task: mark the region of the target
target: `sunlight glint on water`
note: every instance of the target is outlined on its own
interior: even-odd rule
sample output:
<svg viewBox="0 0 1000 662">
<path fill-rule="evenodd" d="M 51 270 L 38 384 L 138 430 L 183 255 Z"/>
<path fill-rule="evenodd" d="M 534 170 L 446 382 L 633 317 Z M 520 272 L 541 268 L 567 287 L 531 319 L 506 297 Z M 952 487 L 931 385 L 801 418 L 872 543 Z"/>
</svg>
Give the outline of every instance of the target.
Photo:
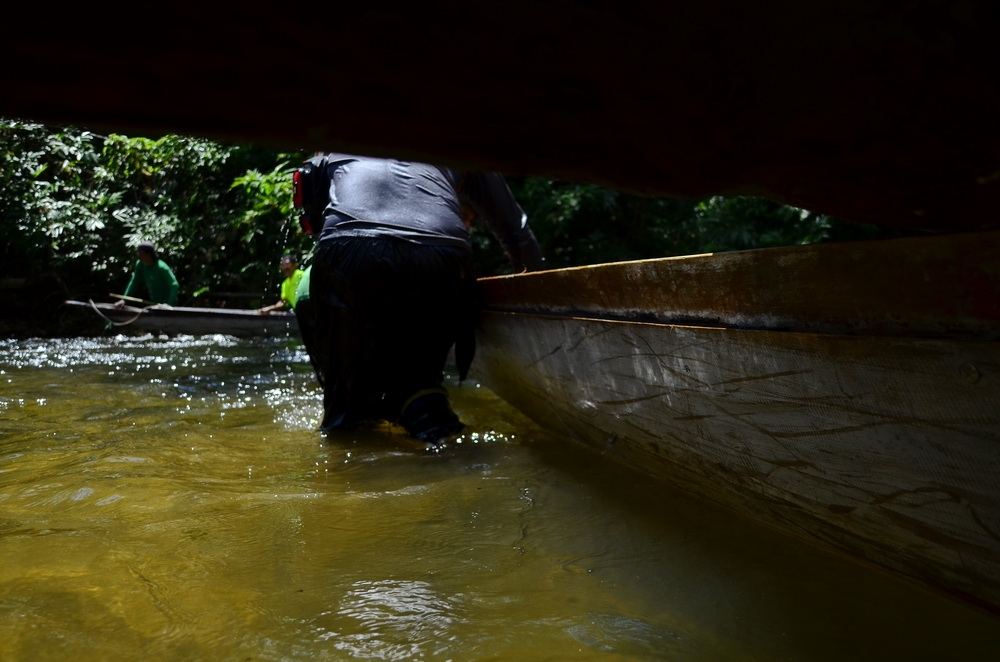
<svg viewBox="0 0 1000 662">
<path fill-rule="evenodd" d="M 780 536 L 624 472 L 564 440 L 550 438 L 475 383 L 452 388 L 457 410 L 469 426 L 462 439 L 437 456 L 416 451 L 390 426 L 325 441 L 314 430 L 320 415 L 319 394 L 303 352 L 293 341 L 240 341 L 222 336 L 165 339 L 149 337 L 0 342 L 0 660 L 79 659 L 345 659 L 772 659 L 991 658 L 1000 648 L 999 621 L 980 612 Z"/>
</svg>

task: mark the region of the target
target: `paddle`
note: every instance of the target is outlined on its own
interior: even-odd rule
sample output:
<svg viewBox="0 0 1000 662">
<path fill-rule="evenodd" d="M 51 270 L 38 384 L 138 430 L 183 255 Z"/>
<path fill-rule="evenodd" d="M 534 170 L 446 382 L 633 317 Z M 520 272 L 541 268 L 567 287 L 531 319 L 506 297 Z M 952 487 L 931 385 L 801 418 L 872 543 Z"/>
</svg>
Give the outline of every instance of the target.
<svg viewBox="0 0 1000 662">
<path fill-rule="evenodd" d="M 155 303 L 150 301 L 134 297 L 113 293 L 109 293 L 110 297 L 125 301 L 132 303 L 136 303 L 146 305 L 155 305 Z"/>
</svg>

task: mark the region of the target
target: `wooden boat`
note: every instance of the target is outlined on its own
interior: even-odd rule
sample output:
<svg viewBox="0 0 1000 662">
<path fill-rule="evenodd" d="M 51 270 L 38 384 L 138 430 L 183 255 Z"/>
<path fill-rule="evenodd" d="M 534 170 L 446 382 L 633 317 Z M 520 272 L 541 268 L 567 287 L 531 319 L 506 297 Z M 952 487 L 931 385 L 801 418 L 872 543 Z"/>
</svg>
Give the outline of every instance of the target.
<svg viewBox="0 0 1000 662">
<path fill-rule="evenodd" d="M 208 334 L 223 334 L 237 336 L 285 336 L 297 333 L 298 328 L 294 314 L 280 311 L 265 316 L 252 309 L 234 309 L 155 306 L 140 308 L 129 306 L 117 307 L 113 304 L 75 301 L 69 300 L 64 304 L 73 309 L 88 309 L 123 333 L 146 332 L 199 335 Z"/>
<path fill-rule="evenodd" d="M 1000 611 L 1000 258 L 1000 232 L 763 250 L 620 263 L 483 279 L 486 307 L 481 326 L 477 363 L 488 385 L 539 423 L 599 449 L 608 459 L 623 462 L 748 515 Z"/>
</svg>

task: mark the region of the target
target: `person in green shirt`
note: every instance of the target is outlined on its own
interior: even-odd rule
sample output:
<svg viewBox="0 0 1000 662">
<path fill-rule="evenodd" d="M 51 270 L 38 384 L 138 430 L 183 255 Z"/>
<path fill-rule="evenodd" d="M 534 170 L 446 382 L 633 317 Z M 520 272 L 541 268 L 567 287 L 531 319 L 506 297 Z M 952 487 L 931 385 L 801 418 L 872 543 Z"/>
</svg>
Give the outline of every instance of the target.
<svg viewBox="0 0 1000 662">
<path fill-rule="evenodd" d="M 292 255 L 284 255 L 280 262 L 280 269 L 285 278 L 280 287 L 280 300 L 274 304 L 260 308 L 259 312 L 266 315 L 273 311 L 294 310 L 298 297 L 298 290 L 300 282 L 304 276 L 304 272 L 298 268 L 298 262 Z"/>
<path fill-rule="evenodd" d="M 136 247 L 138 259 L 135 265 L 133 274 L 124 293 L 127 296 L 135 296 L 144 288 L 147 300 L 159 304 L 176 305 L 179 291 L 179 284 L 174 274 L 168 265 L 160 259 L 154 245 L 148 242 L 142 242 Z M 117 305 L 123 305 L 125 301 L 119 301 Z"/>
<path fill-rule="evenodd" d="M 322 369 L 325 359 L 323 354 L 325 346 L 318 342 L 316 324 L 315 310 L 312 304 L 310 292 L 310 276 L 312 267 L 310 264 L 304 271 L 299 283 L 296 295 L 297 299 L 294 309 L 298 324 L 300 335 L 319 383 L 323 386 L 325 381 Z"/>
</svg>

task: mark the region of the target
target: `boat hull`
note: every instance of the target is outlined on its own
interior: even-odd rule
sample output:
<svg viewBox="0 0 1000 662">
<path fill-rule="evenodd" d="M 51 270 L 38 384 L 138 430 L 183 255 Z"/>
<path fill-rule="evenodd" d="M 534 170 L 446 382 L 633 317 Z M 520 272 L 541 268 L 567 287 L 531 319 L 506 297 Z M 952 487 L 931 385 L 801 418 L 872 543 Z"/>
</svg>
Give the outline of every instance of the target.
<svg viewBox="0 0 1000 662">
<path fill-rule="evenodd" d="M 901 326 L 939 336 L 950 320 L 961 327 L 961 338 L 885 334 L 886 321 L 876 313 L 854 328 L 832 313 L 825 317 L 833 326 L 862 330 L 854 334 L 601 319 L 599 309 L 578 301 L 577 314 L 569 314 L 562 294 L 611 276 L 620 279 L 620 270 L 606 264 L 604 278 L 585 268 L 537 274 L 532 288 L 521 275 L 484 283 L 488 304 L 479 335 L 478 370 L 494 390 L 543 426 L 597 448 L 608 460 L 622 462 L 764 522 L 1000 611 L 1000 347 L 990 318 L 947 315 Z M 686 314 L 683 305 L 668 311 L 663 305 L 665 283 L 636 277 L 626 298 L 640 302 L 644 288 L 653 292 L 659 308 L 635 313 L 645 318 Z M 733 258 L 703 262 L 716 280 Z M 543 313 L 546 282 L 556 282 L 550 314 Z M 829 262 L 832 248 L 817 248 L 816 256 Z M 797 279 L 790 289 L 821 285 Z M 878 252 L 895 247 L 887 242 L 870 248 Z M 782 325 L 795 324 L 794 316 L 782 315 Z M 696 288 L 697 270 L 686 272 Z M 978 328 L 985 339 L 968 338 Z M 984 256 L 996 246 L 984 244 Z"/>
<path fill-rule="evenodd" d="M 255 310 L 245 309 L 221 309 L 186 307 L 152 307 L 143 309 L 126 306 L 119 308 L 111 304 L 67 301 L 65 305 L 74 310 L 90 310 L 121 333 L 162 333 L 170 335 L 186 334 L 191 335 L 222 334 L 245 337 L 262 336 L 282 337 L 299 332 L 294 314 L 281 312 L 262 315 Z"/>
</svg>

